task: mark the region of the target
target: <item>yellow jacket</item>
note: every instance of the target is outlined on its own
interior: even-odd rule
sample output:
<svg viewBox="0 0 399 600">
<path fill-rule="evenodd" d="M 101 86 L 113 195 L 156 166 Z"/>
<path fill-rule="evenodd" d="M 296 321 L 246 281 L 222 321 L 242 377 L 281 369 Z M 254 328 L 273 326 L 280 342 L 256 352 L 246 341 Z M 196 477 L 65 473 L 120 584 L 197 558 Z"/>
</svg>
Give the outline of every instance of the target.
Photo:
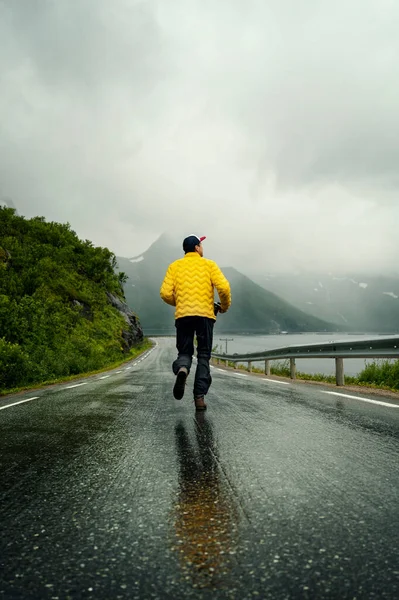
<svg viewBox="0 0 399 600">
<path fill-rule="evenodd" d="M 160 296 L 166 303 L 176 307 L 175 319 L 187 316 L 201 316 L 216 319 L 214 312 L 214 287 L 217 290 L 223 312 L 227 311 L 231 303 L 231 292 L 229 283 L 218 266 L 214 261 L 202 257 L 196 252 L 189 252 L 184 257 L 173 262 L 169 266 L 160 290 Z"/>
</svg>

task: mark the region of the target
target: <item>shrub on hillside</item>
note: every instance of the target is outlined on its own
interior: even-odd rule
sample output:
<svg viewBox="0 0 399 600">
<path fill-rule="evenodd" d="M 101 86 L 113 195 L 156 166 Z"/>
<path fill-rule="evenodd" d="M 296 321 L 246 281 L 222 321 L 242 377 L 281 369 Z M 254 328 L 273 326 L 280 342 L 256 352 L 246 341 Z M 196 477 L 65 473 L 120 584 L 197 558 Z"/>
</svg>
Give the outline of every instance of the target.
<svg viewBox="0 0 399 600">
<path fill-rule="evenodd" d="M 115 274 L 116 258 L 107 248 L 96 248 L 87 240 L 81 241 L 68 225 L 47 222 L 39 217 L 28 220 L 17 215 L 13 209 L 0 206 L 0 331 L 2 337 L 0 345 L 0 391 L 28 384 L 99 369 L 123 358 L 128 350 L 123 341 L 122 332 L 126 327 L 126 323 L 120 312 L 110 305 L 107 293 L 124 299 L 123 289 L 124 273 Z"/>
</svg>

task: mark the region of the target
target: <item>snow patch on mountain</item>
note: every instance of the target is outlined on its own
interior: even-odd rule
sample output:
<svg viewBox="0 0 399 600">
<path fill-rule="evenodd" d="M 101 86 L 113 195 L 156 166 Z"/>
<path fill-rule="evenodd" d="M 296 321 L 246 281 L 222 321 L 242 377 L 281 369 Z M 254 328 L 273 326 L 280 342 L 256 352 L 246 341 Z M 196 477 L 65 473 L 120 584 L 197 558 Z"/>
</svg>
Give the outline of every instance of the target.
<svg viewBox="0 0 399 600">
<path fill-rule="evenodd" d="M 368 284 L 363 282 L 358 282 L 355 280 L 351 278 L 343 277 L 333 277 L 332 279 L 336 281 L 349 281 L 363 289 L 366 289 L 368 286 Z"/>
<path fill-rule="evenodd" d="M 342 313 L 337 312 L 337 315 L 346 323 L 348 323 L 348 319 L 341 314 Z"/>
</svg>

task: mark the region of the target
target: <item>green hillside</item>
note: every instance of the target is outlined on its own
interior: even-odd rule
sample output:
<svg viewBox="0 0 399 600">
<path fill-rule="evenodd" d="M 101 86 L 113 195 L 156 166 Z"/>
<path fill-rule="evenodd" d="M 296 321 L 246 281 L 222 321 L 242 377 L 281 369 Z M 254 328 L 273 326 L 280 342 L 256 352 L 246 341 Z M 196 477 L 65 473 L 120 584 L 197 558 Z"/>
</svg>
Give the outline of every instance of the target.
<svg viewBox="0 0 399 600">
<path fill-rule="evenodd" d="M 38 217 L 28 220 L 15 214 L 13 209 L 0 206 L 0 390 L 99 369 L 126 356 L 134 343 L 140 342 L 143 338 L 141 327 L 136 317 L 123 306 L 124 297 L 122 288 L 123 274 L 116 275 L 114 269 L 116 264 L 115 257 L 108 249 L 94 247 L 90 241 L 81 241 L 68 225 L 45 222 L 44 218 Z"/>
</svg>

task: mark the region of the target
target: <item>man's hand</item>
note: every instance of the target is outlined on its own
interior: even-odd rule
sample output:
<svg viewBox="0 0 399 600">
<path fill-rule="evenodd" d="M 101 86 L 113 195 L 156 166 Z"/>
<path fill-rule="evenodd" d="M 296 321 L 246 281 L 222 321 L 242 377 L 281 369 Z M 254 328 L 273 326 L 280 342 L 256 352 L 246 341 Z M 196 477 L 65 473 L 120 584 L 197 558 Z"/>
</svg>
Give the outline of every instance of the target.
<svg viewBox="0 0 399 600">
<path fill-rule="evenodd" d="M 216 317 L 219 312 L 223 312 L 221 308 L 221 307 L 220 303 L 214 303 L 214 313 Z"/>
<path fill-rule="evenodd" d="M 215 316 L 219 313 L 224 313 L 227 311 L 223 309 L 219 301 L 218 303 L 214 303 L 214 312 Z"/>
</svg>

